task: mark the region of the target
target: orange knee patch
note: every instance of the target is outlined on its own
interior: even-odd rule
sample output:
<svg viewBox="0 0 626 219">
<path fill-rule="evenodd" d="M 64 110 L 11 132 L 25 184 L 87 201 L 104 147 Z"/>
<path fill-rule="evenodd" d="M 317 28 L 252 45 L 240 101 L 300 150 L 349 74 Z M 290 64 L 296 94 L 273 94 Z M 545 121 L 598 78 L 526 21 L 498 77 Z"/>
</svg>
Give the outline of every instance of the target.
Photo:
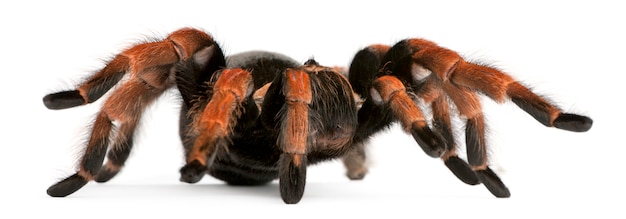
<svg viewBox="0 0 626 219">
<path fill-rule="evenodd" d="M 167 38 L 169 40 L 173 43 L 175 48 L 181 59 L 186 59 L 192 56 L 196 52 L 202 48 L 212 45 L 215 43 L 212 37 L 208 34 L 204 32 L 197 29 L 189 28 L 183 28 L 178 30 L 171 33 Z"/>
<path fill-rule="evenodd" d="M 299 70 L 290 69 L 286 71 L 285 76 L 286 81 L 285 82 L 284 91 L 287 101 L 302 102 L 308 104 L 312 101 L 312 94 L 309 76 L 306 72 Z"/>
<path fill-rule="evenodd" d="M 216 92 L 228 92 L 233 93 L 236 98 L 240 101 L 244 99 L 253 89 L 252 75 L 247 71 L 240 68 L 236 68 L 232 69 L 225 69 L 221 74 L 218 80 L 213 87 Z"/>
<path fill-rule="evenodd" d="M 401 122 L 404 128 L 408 130 L 412 127 L 413 123 L 418 122 L 418 126 L 425 126 L 427 125 L 421 111 L 413 100 L 408 95 L 404 86 L 400 80 L 392 76 L 382 76 L 374 81 L 374 88 L 376 92 L 378 92 L 379 97 L 383 103 L 389 104 L 394 114 Z"/>
<path fill-rule="evenodd" d="M 392 95 L 393 95 L 399 92 L 406 90 L 405 87 L 400 80 L 393 76 L 383 76 L 373 81 L 373 86 L 382 101 L 386 103 L 391 99 Z"/>
</svg>

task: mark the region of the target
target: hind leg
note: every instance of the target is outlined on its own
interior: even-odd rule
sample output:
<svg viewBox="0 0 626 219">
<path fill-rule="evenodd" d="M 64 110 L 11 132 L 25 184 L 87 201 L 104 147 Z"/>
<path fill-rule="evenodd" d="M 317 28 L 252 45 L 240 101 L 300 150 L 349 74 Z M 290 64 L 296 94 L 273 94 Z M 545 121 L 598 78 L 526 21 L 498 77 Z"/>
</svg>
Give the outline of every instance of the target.
<svg viewBox="0 0 626 219">
<path fill-rule="evenodd" d="M 354 180 L 359 180 L 364 178 L 368 171 L 366 160 L 366 153 L 365 146 L 363 142 L 353 144 L 352 148 L 342 159 L 342 161 L 347 170 L 346 174 L 349 179 Z"/>
</svg>

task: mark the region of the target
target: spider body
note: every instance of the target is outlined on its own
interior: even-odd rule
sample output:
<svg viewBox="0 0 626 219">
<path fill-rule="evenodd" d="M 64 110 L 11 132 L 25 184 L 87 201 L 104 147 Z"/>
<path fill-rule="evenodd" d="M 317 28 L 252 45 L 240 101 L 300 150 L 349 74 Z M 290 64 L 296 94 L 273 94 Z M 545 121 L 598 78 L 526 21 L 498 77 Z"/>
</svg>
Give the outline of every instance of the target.
<svg viewBox="0 0 626 219">
<path fill-rule="evenodd" d="M 290 204 L 299 202 L 304 192 L 307 165 L 342 157 L 349 179 L 362 179 L 367 172 L 364 144 L 374 135 L 397 121 L 429 156 L 442 159 L 447 167 L 462 181 L 472 185 L 483 183 L 491 193 L 498 197 L 510 197 L 509 190 L 489 167 L 485 137 L 485 124 L 478 96 L 483 94 L 501 103 L 510 100 L 546 126 L 581 132 L 590 129 L 592 122 L 588 117 L 565 113 L 546 99 L 532 92 L 508 75 L 494 68 L 466 61 L 454 52 L 423 39 L 406 39 L 392 46 L 373 45 L 355 53 L 347 78 L 336 68 L 325 67 L 312 60 L 301 64 L 281 54 L 261 51 L 246 52 L 226 57 L 218 45 L 208 34 L 196 29 L 184 28 L 174 32 L 162 41 L 139 44 L 124 51 L 75 90 L 58 92 L 44 96 L 44 104 L 51 109 L 62 109 L 94 102 L 121 80 L 125 74 L 129 77 L 108 98 L 97 116 L 76 173 L 50 187 L 47 194 L 57 197 L 67 196 L 78 190 L 90 181 L 107 182 L 120 171 L 132 148 L 134 130 L 143 110 L 167 89 L 176 86 L 182 97 L 179 131 L 184 151 L 185 164 L 180 170 L 180 181 L 195 184 L 207 174 L 233 185 L 262 185 L 278 179 L 282 200 Z M 451 118 L 458 115 L 465 123 L 465 145 L 467 149 L 467 161 L 460 159 L 457 153 L 457 143 Z M 433 118 L 425 118 L 419 102 L 431 108 Z M 114 129 L 114 120 L 120 126 Z"/>
<path fill-rule="evenodd" d="M 207 173 L 232 185 L 247 185 L 264 184 L 276 179 L 278 170 L 275 164 L 280 156 L 280 152 L 269 145 L 275 145 L 276 133 L 265 132 L 256 120 L 260 115 L 264 97 L 271 82 L 287 68 L 298 68 L 301 64 L 290 58 L 279 54 L 260 51 L 253 51 L 232 55 L 227 58 L 227 69 L 235 68 L 246 69 L 251 75 L 255 90 L 262 89 L 252 94 L 253 96 L 248 95 L 244 103 L 240 106 L 241 113 L 233 132 L 238 134 L 229 137 L 230 144 L 217 151 L 214 160 L 211 165 L 207 165 Z M 208 90 L 191 95 L 198 98 L 196 102 L 187 103 L 195 109 L 192 114 L 186 115 L 192 118 L 198 114 L 202 108 L 198 105 L 206 105 L 210 99 L 210 95 L 206 95 Z M 194 146 L 190 143 L 196 139 L 189 136 L 189 129 L 181 132 L 187 153 Z M 194 183 L 203 177 L 203 173 L 195 173 L 193 181 L 189 175 L 181 174 L 181 181 Z M 180 66 L 181 76 L 189 74 L 191 69 Z M 181 119 L 181 127 L 191 128 L 191 123 L 186 124 Z M 216 77 L 212 81 L 208 81 L 208 85 L 215 83 Z M 184 89 L 185 84 L 181 83 L 180 87 Z M 192 87 L 195 82 L 187 85 Z M 213 74 L 211 71 L 205 74 Z"/>
<path fill-rule="evenodd" d="M 343 75 L 331 68 L 321 66 L 311 59 L 303 65 L 297 64 L 286 57 L 277 54 L 257 51 L 235 55 L 226 59 L 228 64 L 225 70 L 216 72 L 213 78 L 191 98 L 188 118 L 180 120 L 189 122 L 183 132 L 187 163 L 181 170 L 181 181 L 192 183 L 197 182 L 207 173 L 230 184 L 239 185 L 250 185 L 265 184 L 280 177 L 282 198 L 288 203 L 299 202 L 303 192 L 307 165 L 343 156 L 351 149 L 351 143 L 357 124 L 356 118 L 357 108 L 349 83 Z M 187 65 L 180 66 L 179 77 L 197 74 Z M 197 84 L 181 78 L 178 87 L 193 86 Z M 227 113 L 220 113 L 219 109 L 225 106 L 233 106 Z M 236 92 L 235 98 L 226 98 Z"/>
</svg>

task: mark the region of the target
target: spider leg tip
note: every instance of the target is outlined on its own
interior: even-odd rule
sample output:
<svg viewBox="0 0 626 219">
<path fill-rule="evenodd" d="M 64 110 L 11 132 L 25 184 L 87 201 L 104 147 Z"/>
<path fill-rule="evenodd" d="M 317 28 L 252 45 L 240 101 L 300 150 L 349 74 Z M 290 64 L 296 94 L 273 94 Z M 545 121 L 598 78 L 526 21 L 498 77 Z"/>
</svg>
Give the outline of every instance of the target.
<svg viewBox="0 0 626 219">
<path fill-rule="evenodd" d="M 183 167 L 180 170 L 180 175 L 181 173 L 180 180 L 182 182 L 192 183 L 196 183 L 201 180 L 208 170 L 208 168 L 197 160 L 193 160 L 193 161 L 187 164 Z"/>
<path fill-rule="evenodd" d="M 578 115 L 576 114 L 562 113 L 554 120 L 553 125 L 554 127 L 565 130 L 577 132 L 586 132 L 592 127 L 593 121 L 592 119 L 586 116 Z"/>
<path fill-rule="evenodd" d="M 49 196 L 54 197 L 65 197 L 75 192 L 81 188 L 88 183 L 89 180 L 88 180 L 81 176 L 77 174 L 75 174 L 49 187 L 46 192 Z"/>
<path fill-rule="evenodd" d="M 511 194 L 509 190 L 506 186 L 501 180 L 489 167 L 485 168 L 487 169 L 475 171 L 477 176 L 484 185 L 495 197 L 500 198 L 509 198 Z"/>
<path fill-rule="evenodd" d="M 85 102 L 83 98 L 78 90 L 74 90 L 70 91 L 66 91 L 49 94 L 44 97 L 43 100 L 44 105 L 49 109 L 54 109 L 52 110 L 70 108 L 84 104 Z"/>
</svg>

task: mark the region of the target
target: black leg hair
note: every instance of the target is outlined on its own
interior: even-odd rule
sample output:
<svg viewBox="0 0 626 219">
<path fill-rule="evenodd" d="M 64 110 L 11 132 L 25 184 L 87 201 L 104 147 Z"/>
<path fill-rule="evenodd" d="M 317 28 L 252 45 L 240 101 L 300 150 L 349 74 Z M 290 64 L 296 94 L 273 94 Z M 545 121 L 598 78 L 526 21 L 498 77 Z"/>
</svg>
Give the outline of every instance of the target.
<svg viewBox="0 0 626 219">
<path fill-rule="evenodd" d="M 496 174 L 488 167 L 484 168 L 486 169 L 476 171 L 476 174 L 480 180 L 491 193 L 495 196 L 499 198 L 507 198 L 511 195 L 509 190 L 506 186 Z"/>
<path fill-rule="evenodd" d="M 290 204 L 294 204 L 298 203 L 301 199 L 304 193 L 306 181 L 306 170 L 307 162 L 306 155 L 296 154 L 292 154 L 284 153 L 280 155 L 279 168 L 279 184 L 281 197 L 285 203 Z"/>
<path fill-rule="evenodd" d="M 109 137 L 111 133 L 113 124 L 106 114 L 104 112 L 100 112 L 96 119 L 92 128 L 92 134 L 80 164 L 80 170 L 75 174 L 51 186 L 47 190 L 47 194 L 53 197 L 64 197 L 77 191 L 89 182 L 100 170 L 105 157 L 109 142 Z"/>
<path fill-rule="evenodd" d="M 123 55 L 118 55 L 106 65 L 107 66 L 95 74 L 80 86 L 78 90 L 64 91 L 46 95 L 43 99 L 44 105 L 50 109 L 65 109 L 93 102 L 97 100 L 101 97 L 121 80 L 129 67 L 129 59 Z M 85 93 L 81 94 L 81 89 Z"/>
<path fill-rule="evenodd" d="M 464 160 L 460 159 L 456 153 L 456 141 L 453 134 L 450 114 L 449 107 L 449 103 L 446 96 L 440 96 L 432 102 L 433 117 L 433 121 L 432 125 L 435 132 L 440 133 L 442 137 L 446 140 L 447 148 L 442 158 L 446 166 L 458 179 L 467 184 L 472 185 L 480 184 L 480 182 L 476 175 L 469 165 Z"/>
<path fill-rule="evenodd" d="M 138 121 L 137 120 L 126 123 L 120 126 L 115 140 L 113 144 L 111 145 L 107 155 L 107 162 L 104 166 L 95 177 L 95 182 L 106 182 L 108 181 L 118 174 L 120 170 L 127 160 L 129 156 L 133 146 L 134 135 L 137 125 Z"/>
<path fill-rule="evenodd" d="M 466 141 L 468 161 L 471 166 L 478 169 L 475 170 L 478 177 L 488 190 L 495 196 L 500 198 L 509 197 L 510 193 L 508 189 L 497 175 L 488 167 L 487 160 L 487 155 L 485 137 L 485 125 L 483 116 L 481 114 L 472 118 L 468 118 L 466 124 Z"/>
</svg>

